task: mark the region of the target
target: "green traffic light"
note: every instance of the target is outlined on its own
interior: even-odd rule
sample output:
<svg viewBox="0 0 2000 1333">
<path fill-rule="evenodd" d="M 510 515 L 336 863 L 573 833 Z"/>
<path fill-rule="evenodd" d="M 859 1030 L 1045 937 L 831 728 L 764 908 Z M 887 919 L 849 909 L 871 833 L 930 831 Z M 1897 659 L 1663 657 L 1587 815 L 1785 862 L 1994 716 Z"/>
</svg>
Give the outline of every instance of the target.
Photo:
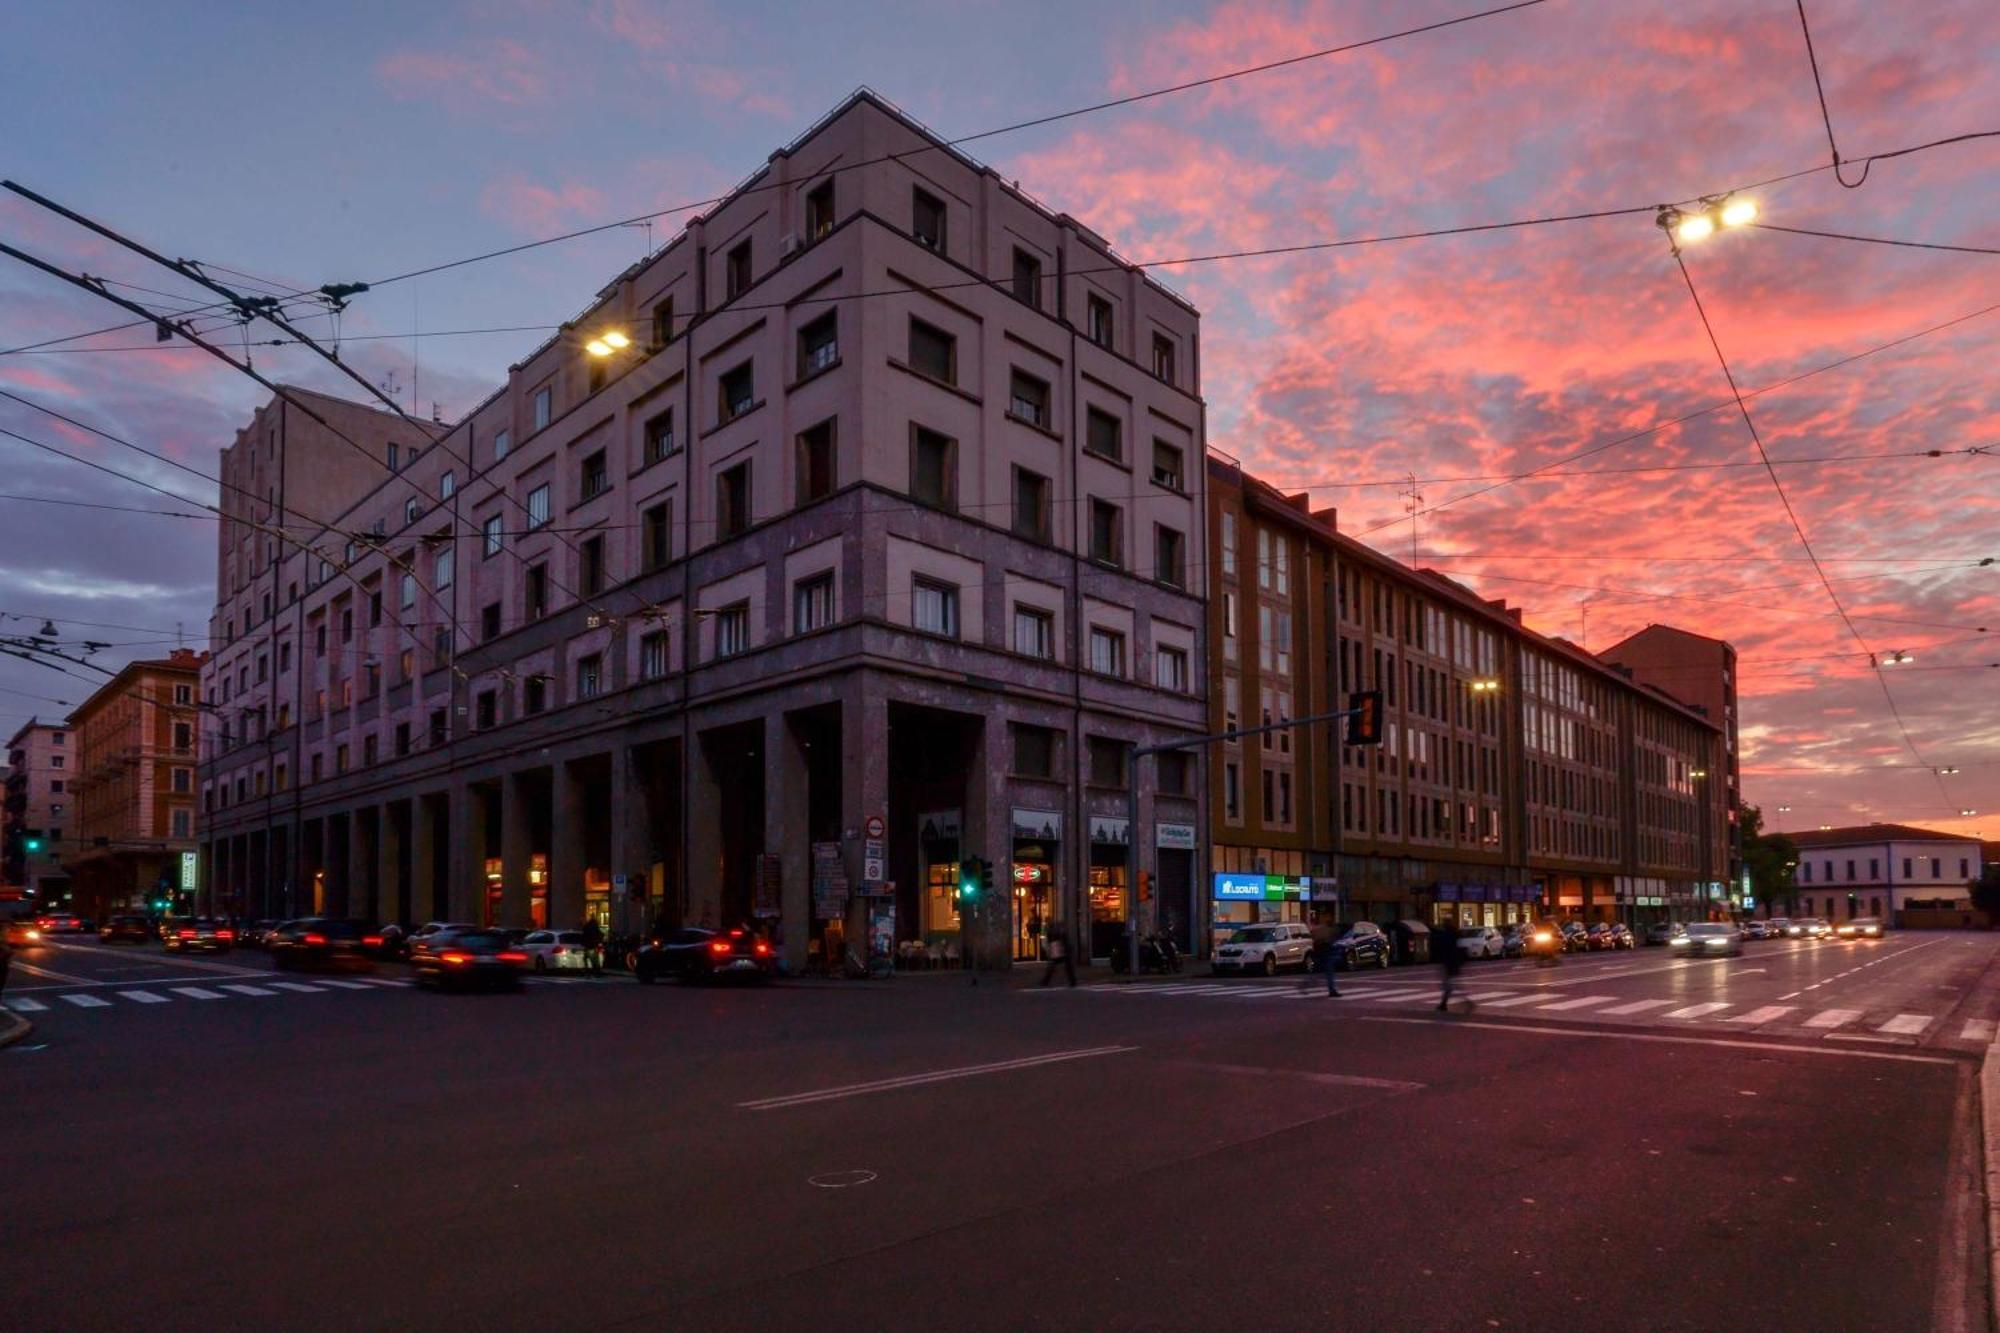
<svg viewBox="0 0 2000 1333">
<path fill-rule="evenodd" d="M 42 844 L 40 839 L 31 838 L 26 840 L 25 845 L 27 851 L 32 852 L 38 852 L 41 848 Z"/>
</svg>

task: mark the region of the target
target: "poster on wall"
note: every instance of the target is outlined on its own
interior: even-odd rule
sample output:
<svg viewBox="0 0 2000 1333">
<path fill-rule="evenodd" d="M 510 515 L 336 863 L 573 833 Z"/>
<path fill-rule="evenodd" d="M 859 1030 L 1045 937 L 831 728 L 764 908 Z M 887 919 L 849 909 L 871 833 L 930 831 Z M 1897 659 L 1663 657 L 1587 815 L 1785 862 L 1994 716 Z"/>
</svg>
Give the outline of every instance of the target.
<svg viewBox="0 0 2000 1333">
<path fill-rule="evenodd" d="M 1016 807 L 1011 810 L 1012 836 L 1017 839 L 1036 840 L 1047 842 L 1057 842 L 1061 841 L 1063 816 L 1060 812 L 1035 810 Z"/>
<path fill-rule="evenodd" d="M 1129 821 L 1123 817 L 1091 816 L 1089 822 L 1090 842 L 1095 845 L 1126 846 L 1130 841 Z"/>
<path fill-rule="evenodd" d="M 848 880 L 841 858 L 841 844 L 837 841 L 813 842 L 811 851 L 812 863 L 811 886 L 815 919 L 823 921 L 838 920 L 844 917 L 848 899 Z"/>
<path fill-rule="evenodd" d="M 868 956 L 871 969 L 892 966 L 895 948 L 896 914 L 894 899 L 870 899 L 868 909 L 868 931 L 867 938 Z"/>
</svg>

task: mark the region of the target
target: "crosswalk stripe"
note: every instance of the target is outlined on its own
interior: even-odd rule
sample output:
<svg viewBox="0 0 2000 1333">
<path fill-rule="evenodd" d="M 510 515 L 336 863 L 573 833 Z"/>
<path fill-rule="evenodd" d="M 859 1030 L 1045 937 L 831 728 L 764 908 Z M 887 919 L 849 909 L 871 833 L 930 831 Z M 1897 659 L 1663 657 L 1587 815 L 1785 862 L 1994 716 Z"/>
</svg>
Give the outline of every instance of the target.
<svg viewBox="0 0 2000 1333">
<path fill-rule="evenodd" d="M 1551 999 L 1560 998 L 1560 992 L 1541 992 L 1485 1001 L 1490 1007 L 1510 1007 L 1544 1002 Z"/>
<path fill-rule="evenodd" d="M 154 1004 L 171 1003 L 167 998 L 149 991 L 140 990 L 118 991 L 119 997 L 143 1004 Z"/>
<path fill-rule="evenodd" d="M 1691 1005 L 1668 1013 L 1662 1016 L 1669 1019 L 1690 1019 L 1702 1017 L 1731 1007 L 1729 1003 L 1721 1002 L 1709 1002 Z"/>
<path fill-rule="evenodd" d="M 1766 1023 L 1782 1016 L 1792 1011 L 1793 1006 L 1764 1006 L 1744 1014 L 1735 1016 L 1726 1021 L 1740 1024 L 1755 1025 Z"/>
<path fill-rule="evenodd" d="M 39 1012 L 47 1009 L 47 1005 L 37 1000 L 23 996 L 19 996 L 3 1001 L 6 1007 L 15 1012 Z"/>
<path fill-rule="evenodd" d="M 379 986 L 406 986 L 410 984 L 409 979 L 372 977 L 365 979 L 368 984 Z"/>
<path fill-rule="evenodd" d="M 241 995 L 260 997 L 268 997 L 277 993 L 262 986 L 240 983 L 223 983 L 220 988 Z"/>
<path fill-rule="evenodd" d="M 1966 1021 L 1960 1035 L 1960 1039 L 1986 1044 L 1992 1043 L 1996 1034 L 1996 1025 L 1993 1020 L 1974 1019 Z"/>
<path fill-rule="evenodd" d="M 1616 996 L 1597 995 L 1579 997 L 1553 1004 L 1545 1005 L 1540 1012 L 1549 1012 L 1584 1008 L 1607 1003 L 1617 998 Z"/>
<path fill-rule="evenodd" d="M 110 1007 L 110 1002 L 92 995 L 80 994 L 65 994 L 59 997 L 70 1004 L 83 1008 Z"/>
<path fill-rule="evenodd" d="M 1673 1000 L 1652 999 L 1626 1003 L 1601 1011 L 1601 1015 L 1630 1015 L 1665 1007 L 1674 1003 Z"/>
<path fill-rule="evenodd" d="M 228 998 L 217 991 L 197 986 L 169 987 L 176 994 L 189 998 L 201 1000 L 218 1000 Z"/>
<path fill-rule="evenodd" d="M 1507 1003 L 1510 998 L 1516 996 L 1514 991 L 1493 991 L 1491 992 L 1468 993 L 1465 998 L 1468 1002 L 1478 1004 L 1486 1004 Z"/>
<path fill-rule="evenodd" d="M 317 984 L 345 989 L 358 990 L 370 989 L 369 983 L 363 981 L 322 978 Z"/>
<path fill-rule="evenodd" d="M 1371 1001 L 1399 1002 L 1422 996 L 1433 996 L 1438 993 L 1434 990 L 1428 987 L 1415 990 L 1407 989 L 1387 990 L 1356 996 L 1360 999 Z"/>
<path fill-rule="evenodd" d="M 1806 1021 L 1804 1027 L 1815 1029 L 1826 1029 L 1835 1028 L 1854 1021 L 1862 1017 L 1861 1011 L 1841 1009 L 1826 1009 Z"/>
<path fill-rule="evenodd" d="M 1915 1035 L 1920 1034 L 1929 1027 L 1933 1020 L 1932 1015 L 1903 1013 L 1878 1026 L 1878 1030 L 1884 1033 L 1900 1035 Z"/>
<path fill-rule="evenodd" d="M 301 993 L 320 993 L 321 987 L 316 985 L 287 981 L 275 981 L 269 984 L 280 989 Z"/>
</svg>

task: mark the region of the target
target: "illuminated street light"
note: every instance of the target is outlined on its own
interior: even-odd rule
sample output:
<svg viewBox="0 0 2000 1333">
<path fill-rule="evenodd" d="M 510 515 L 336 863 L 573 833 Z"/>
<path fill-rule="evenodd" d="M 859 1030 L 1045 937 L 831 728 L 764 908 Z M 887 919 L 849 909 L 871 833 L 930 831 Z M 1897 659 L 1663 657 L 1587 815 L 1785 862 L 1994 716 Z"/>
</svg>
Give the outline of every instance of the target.
<svg viewBox="0 0 2000 1333">
<path fill-rule="evenodd" d="M 1470 680 L 1467 685 L 1472 693 L 1488 693 L 1497 692 L 1500 688 L 1500 683 L 1497 679 L 1487 678 Z"/>
<path fill-rule="evenodd" d="M 1908 651 L 1899 650 L 1886 654 L 1881 660 L 1881 665 L 1888 666 L 1907 664 L 1914 660 L 1914 655 Z"/>
<path fill-rule="evenodd" d="M 1961 809 L 1958 814 L 1962 817 L 1969 817 L 1976 816 L 1979 812 L 1975 809 Z"/>
<path fill-rule="evenodd" d="M 1779 813 L 1790 813 L 1793 809 L 1788 805 L 1781 805 L 1776 808 Z"/>
<path fill-rule="evenodd" d="M 629 336 L 618 330 L 609 330 L 585 343 L 585 349 L 590 355 L 598 357 L 607 357 L 632 345 Z"/>
<path fill-rule="evenodd" d="M 1716 229 L 1715 222 L 1706 213 L 1698 213 L 1683 217 L 1674 229 L 1676 238 L 1684 243 L 1698 242 L 1710 236 Z"/>
<path fill-rule="evenodd" d="M 1692 244 L 1706 239 L 1721 229 L 1741 227 L 1750 223 L 1758 216 L 1758 208 L 1753 200 L 1726 195 L 1719 197 L 1704 197 L 1695 208 L 1685 210 L 1671 205 L 1662 207 L 1656 217 L 1656 223 L 1668 232 L 1677 244 Z"/>
<path fill-rule="evenodd" d="M 1941 776 L 1957 775 L 1961 770 L 1955 766 L 1946 766 L 1935 770 Z"/>
<path fill-rule="evenodd" d="M 1745 225 L 1754 220 L 1757 215 L 1758 209 L 1754 201 L 1747 199 L 1733 199 L 1725 202 L 1721 210 L 1721 220 L 1724 226 L 1735 227 Z"/>
</svg>

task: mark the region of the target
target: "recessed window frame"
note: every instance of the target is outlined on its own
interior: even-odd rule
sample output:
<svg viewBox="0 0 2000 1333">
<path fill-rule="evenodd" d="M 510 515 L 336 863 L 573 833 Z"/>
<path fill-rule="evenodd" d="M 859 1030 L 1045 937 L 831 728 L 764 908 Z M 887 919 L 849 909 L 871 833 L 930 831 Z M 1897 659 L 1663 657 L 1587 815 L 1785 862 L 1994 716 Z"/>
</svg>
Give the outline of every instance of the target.
<svg viewBox="0 0 2000 1333">
<path fill-rule="evenodd" d="M 961 590 L 958 584 L 922 574 L 914 574 L 911 581 L 910 604 L 910 622 L 912 627 L 920 632 L 944 638 L 958 639 L 961 631 L 960 602 Z"/>
<path fill-rule="evenodd" d="M 827 498 L 838 488 L 838 457 L 837 418 L 829 417 L 798 433 L 795 439 L 795 501 L 801 506 Z"/>
<path fill-rule="evenodd" d="M 912 421 L 909 440 L 909 495 L 919 503 L 949 512 L 956 512 L 957 504 L 958 441 L 953 436 Z M 926 472 L 921 464 L 931 453 L 937 453 L 939 460 L 936 492 L 928 495 L 919 485 Z"/>
<path fill-rule="evenodd" d="M 913 315 L 909 318 L 907 365 L 919 374 L 938 382 L 955 386 L 957 382 L 957 336 L 949 331 Z"/>
</svg>

